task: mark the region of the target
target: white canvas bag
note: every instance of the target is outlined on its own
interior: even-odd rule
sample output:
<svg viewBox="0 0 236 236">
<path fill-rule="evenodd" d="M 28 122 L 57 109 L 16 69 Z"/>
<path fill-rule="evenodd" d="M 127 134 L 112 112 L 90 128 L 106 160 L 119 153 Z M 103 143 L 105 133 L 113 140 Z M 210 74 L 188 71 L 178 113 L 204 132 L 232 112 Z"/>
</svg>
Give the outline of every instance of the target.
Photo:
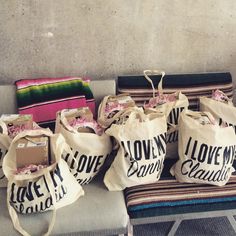
<svg viewBox="0 0 236 236">
<path fill-rule="evenodd" d="M 106 173 L 104 178 L 104 182 L 107 188 L 111 191 L 122 190 L 128 187 L 143 184 L 155 182 L 159 180 L 163 168 L 163 164 L 166 152 L 166 134 L 167 130 L 166 117 L 162 114 L 155 113 L 147 115 L 145 115 L 142 108 L 135 108 L 126 110 L 122 115 L 128 118 L 124 124 L 113 124 L 110 128 L 106 130 L 107 134 L 114 137 L 119 145 L 119 149 L 111 166 Z"/>
<path fill-rule="evenodd" d="M 171 173 L 179 182 L 196 183 L 202 183 L 220 186 L 225 185 L 228 181 L 234 169 L 232 166 L 235 156 L 236 150 L 236 137 L 232 127 L 221 127 L 217 124 L 214 125 L 210 124 L 203 125 L 193 118 L 198 118 L 203 115 L 207 116 L 210 120 L 214 120 L 213 116 L 208 112 L 195 112 L 186 110 L 181 113 L 179 121 L 179 159 L 175 165 L 171 169 Z"/>
<path fill-rule="evenodd" d="M 55 221 L 56 209 L 71 204 L 84 194 L 84 193 L 81 187 L 70 172 L 66 162 L 61 157 L 64 150 L 69 148 L 65 142 L 64 138 L 60 134 L 53 135 L 51 131 L 41 130 L 35 130 L 31 131 L 25 131 L 17 135 L 12 142 L 8 152 L 5 157 L 3 163 L 3 169 L 8 181 L 7 196 L 8 210 L 15 229 L 23 235 L 30 235 L 21 226 L 16 212 L 24 214 L 42 212 L 50 210 L 53 210 L 52 222 L 51 220 L 48 230 L 45 234 L 46 235 L 50 234 Z M 56 162 L 47 167 L 29 175 L 25 174 L 19 175 L 15 174 L 16 170 L 16 141 L 25 136 L 37 136 L 44 135 L 50 137 L 51 151 L 54 155 Z"/>
<path fill-rule="evenodd" d="M 4 157 L 5 156 L 12 141 L 12 138 L 9 137 L 7 127 L 6 125 L 0 117 L 0 128 L 2 131 L 2 133 L 0 133 L 0 188 L 5 187 L 7 187 L 7 179 L 4 174 L 3 171 L 2 165 Z M 33 122 L 33 129 L 42 129 L 41 127 L 36 124 L 38 123 Z"/>
<path fill-rule="evenodd" d="M 178 125 L 178 121 L 180 113 L 189 106 L 188 98 L 183 94 L 182 94 L 179 90 L 177 94 L 178 98 L 177 97 L 176 101 L 170 102 L 165 103 L 161 105 L 159 105 L 155 108 L 149 109 L 145 109 L 145 113 L 149 113 L 153 111 L 154 110 L 156 110 L 165 114 L 167 118 L 167 122 L 171 124 L 176 126 L 176 129 L 173 129 L 173 125 L 172 128 L 168 127 L 169 131 L 167 135 L 167 149 L 166 158 L 175 158 L 177 157 L 178 149 L 178 130 L 176 125 Z M 164 78 L 165 74 L 165 72 L 164 71 L 154 70 L 145 70 L 144 73 L 145 78 L 149 81 L 152 87 L 153 91 L 153 99 L 155 96 L 156 90 L 151 79 L 149 78 L 148 74 L 151 75 L 160 75 L 161 73 L 161 79 L 158 85 L 158 89 L 157 90 L 158 94 L 162 95 L 163 93 L 163 89 L 162 82 Z"/>
<path fill-rule="evenodd" d="M 64 155 L 64 159 L 65 159 L 72 173 L 77 180 L 81 184 L 88 184 L 98 173 L 101 169 L 106 159 L 111 152 L 112 148 L 110 137 L 104 133 L 100 136 L 96 134 L 90 133 L 84 133 L 74 132 L 73 128 L 70 126 L 66 120 L 65 115 L 66 112 L 73 112 L 77 109 L 72 109 L 70 110 L 62 110 L 58 115 L 56 121 L 56 133 L 61 133 L 70 147 L 73 154 L 71 156 L 71 152 Z"/>
<path fill-rule="evenodd" d="M 235 133 L 236 135 L 236 109 L 233 105 L 232 101 L 230 100 L 229 99 L 226 103 L 214 100 L 215 99 L 204 97 L 200 97 L 200 110 L 203 111 L 207 111 L 211 113 L 215 118 L 220 125 L 223 123 L 227 123 L 229 125 L 234 127 Z"/>
<path fill-rule="evenodd" d="M 3 166 L 2 168 L 3 162 L 4 156 L 5 156 L 7 152 L 10 145 L 11 141 L 10 137 L 8 135 L 7 128 L 5 124 L 1 119 L 0 122 L 0 126 L 2 130 L 2 133 L 0 133 L 0 187 L 7 187 L 7 179 L 4 174 L 3 171 Z"/>
</svg>

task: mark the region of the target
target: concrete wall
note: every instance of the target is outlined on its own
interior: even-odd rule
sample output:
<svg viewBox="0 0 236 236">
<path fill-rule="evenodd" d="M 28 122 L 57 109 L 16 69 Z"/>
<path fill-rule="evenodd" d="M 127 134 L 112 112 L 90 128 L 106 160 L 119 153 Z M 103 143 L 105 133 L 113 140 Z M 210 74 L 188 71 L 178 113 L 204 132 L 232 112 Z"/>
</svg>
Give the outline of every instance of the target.
<svg viewBox="0 0 236 236">
<path fill-rule="evenodd" d="M 93 79 L 106 79 L 115 78 L 119 75 L 130 74 L 140 74 L 145 69 L 161 68 L 170 73 L 228 71 L 236 78 L 236 0 L 230 0 L 30 0 L 0 0 L 0 79 L 2 83 L 10 83 L 20 78 L 64 76 L 89 76 Z"/>
</svg>

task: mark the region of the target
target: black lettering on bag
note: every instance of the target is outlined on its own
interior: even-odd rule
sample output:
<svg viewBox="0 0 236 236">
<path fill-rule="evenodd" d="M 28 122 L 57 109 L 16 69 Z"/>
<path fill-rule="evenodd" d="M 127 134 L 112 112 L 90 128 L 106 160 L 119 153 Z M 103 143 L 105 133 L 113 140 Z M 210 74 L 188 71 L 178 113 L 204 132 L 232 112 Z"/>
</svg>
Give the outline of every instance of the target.
<svg viewBox="0 0 236 236">
<path fill-rule="evenodd" d="M 236 145 L 231 145 L 233 146 L 225 147 L 225 148 L 223 152 L 223 164 L 230 164 L 228 163 L 232 164 L 235 158 L 236 150 Z"/>
<path fill-rule="evenodd" d="M 187 143 L 186 149 L 184 154 L 187 155 L 188 155 L 190 143 L 191 143 L 192 137 L 189 137 L 189 139 Z"/>
<path fill-rule="evenodd" d="M 84 185 L 84 184 L 88 184 L 92 179 L 92 177 L 88 177 L 90 178 L 80 179 L 78 178 L 77 180 L 79 184 Z"/>
<path fill-rule="evenodd" d="M 197 179 L 210 182 L 223 182 L 228 180 L 229 176 L 231 173 L 231 167 L 229 166 L 222 166 L 222 168 L 221 169 L 216 171 L 214 170 L 209 170 L 201 169 L 200 163 L 195 163 L 194 165 L 194 161 L 190 159 L 188 160 L 187 160 L 182 163 L 181 170 L 182 175 L 186 175 L 187 176 L 190 178 Z"/>
<path fill-rule="evenodd" d="M 134 156 L 135 160 L 139 161 L 140 159 L 141 161 L 142 155 L 142 148 L 141 141 L 140 140 L 136 140 L 135 142 L 134 140 Z"/>
<path fill-rule="evenodd" d="M 56 165 L 55 169 L 53 169 L 55 170 L 50 172 L 51 178 L 53 182 L 54 187 L 58 187 L 56 186 L 58 185 L 56 179 L 54 178 L 58 177 L 61 183 L 63 180 L 60 169 L 58 165 Z"/>
<path fill-rule="evenodd" d="M 146 160 L 149 160 L 150 158 L 150 153 L 151 155 L 150 151 L 151 152 L 150 148 L 151 150 L 151 143 L 150 145 L 151 140 L 142 140 L 144 155 Z"/>
<path fill-rule="evenodd" d="M 233 127 L 233 128 L 236 135 L 236 125 L 232 124 L 222 120 L 222 118 L 219 118 L 219 123 L 220 127 L 222 124 Z"/>
<path fill-rule="evenodd" d="M 170 113 L 168 118 L 169 122 L 176 125 L 177 123 L 178 125 L 178 120 L 181 112 L 183 111 L 185 107 L 175 107 L 177 108 L 173 108 Z"/>
<path fill-rule="evenodd" d="M 154 137 L 154 140 L 156 144 L 158 151 L 159 155 L 160 155 L 162 154 L 160 153 L 165 154 L 166 150 L 162 142 L 161 141 L 160 137 L 162 137 L 162 139 L 164 138 L 160 135 L 161 136 Z"/>
<path fill-rule="evenodd" d="M 132 161 L 127 172 L 127 177 L 130 177 L 135 174 L 138 170 L 138 161 Z"/>
</svg>

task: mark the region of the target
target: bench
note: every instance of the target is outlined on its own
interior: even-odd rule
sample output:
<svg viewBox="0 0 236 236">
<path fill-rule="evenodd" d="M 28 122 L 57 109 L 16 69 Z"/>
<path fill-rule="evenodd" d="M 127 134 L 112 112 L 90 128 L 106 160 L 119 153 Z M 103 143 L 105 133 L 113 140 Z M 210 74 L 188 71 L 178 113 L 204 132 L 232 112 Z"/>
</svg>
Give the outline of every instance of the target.
<svg viewBox="0 0 236 236">
<path fill-rule="evenodd" d="M 123 192 L 109 192 L 103 183 L 102 179 L 102 175 L 98 175 L 92 182 L 82 188 L 85 190 L 85 196 L 81 197 L 78 201 L 57 211 L 56 222 L 52 232 L 52 235 L 100 235 L 116 235 L 128 233 L 128 225 L 129 219 L 125 203 Z M 23 215 L 20 216 L 20 221 L 25 228 L 30 234 L 41 235 L 46 231 L 52 212 L 39 213 L 41 214 Z M 0 188 L 0 235 L 4 236 L 7 235 L 19 235 L 14 229 L 8 212 L 6 200 L 6 188 Z M 14 85 L 1 85 L 0 88 L 1 99 L 0 104 L 0 114 L 12 114 L 17 112 L 16 110 L 15 87 Z M 106 81 L 106 89 L 104 89 L 104 81 L 91 81 L 91 87 L 98 105 L 103 97 L 108 94 L 115 94 L 115 81 L 108 80 L 110 81 Z"/>
<path fill-rule="evenodd" d="M 148 185 L 138 186 L 132 187 L 125 190 L 126 203 L 130 220 L 132 226 L 139 225 L 162 222 L 175 221 L 168 235 L 175 235 L 179 226 L 183 220 L 190 219 L 212 218 L 226 215 L 236 234 L 236 223 L 234 217 L 236 214 L 236 176 L 233 176 L 227 187 L 201 186 L 194 184 L 182 184 L 177 182 L 174 178 L 170 176 L 169 171 L 170 167 L 177 161 L 178 157 L 176 151 L 166 157 L 164 164 L 164 169 L 162 172 L 161 179 L 156 183 Z M 163 81 L 164 93 L 173 93 L 178 90 L 182 91 L 188 98 L 190 103 L 189 108 L 193 110 L 198 110 L 198 98 L 201 96 L 211 96 L 212 89 L 221 89 L 228 97 L 233 98 L 233 87 L 231 74 L 227 72 L 223 73 L 184 74 L 172 75 L 166 75 Z M 150 83 L 142 75 L 138 76 L 118 76 L 118 94 L 129 93 L 137 103 L 141 105 L 152 97 L 152 91 Z M 151 78 L 154 84 L 155 88 L 157 88 L 161 76 L 153 75 L 149 77 Z"/>
<path fill-rule="evenodd" d="M 81 198 L 75 203 L 57 211 L 56 223 L 53 230 L 52 235 L 66 235 L 70 234 L 77 235 L 103 235 L 132 234 L 132 226 L 158 222 L 162 222 L 175 221 L 168 235 L 174 235 L 178 228 L 182 220 L 189 219 L 196 219 L 213 217 L 226 216 L 231 224 L 236 234 L 236 224 L 234 218 L 236 214 L 236 201 L 233 200 L 225 202 L 217 202 L 210 204 L 197 205 L 192 204 L 173 207 L 171 206 L 164 208 L 150 207 L 138 208 L 135 210 L 129 207 L 137 206 L 129 203 L 129 193 L 130 189 L 125 190 L 126 200 L 122 192 L 109 192 L 105 187 L 102 181 L 102 175 L 98 175 L 90 184 L 84 186 L 85 196 Z M 31 233 L 40 235 L 46 230 L 51 214 L 50 212 L 40 214 L 25 216 L 21 216 L 20 220 L 25 228 L 29 230 Z M 14 229 L 10 219 L 6 205 L 6 189 L 0 189 L 0 197 L 1 201 L 0 208 L 0 229 L 1 235 L 18 235 Z M 15 88 L 13 85 L 0 86 L 0 91 L 2 95 L 0 109 L 0 114 L 5 113 L 16 113 Z M 98 104 L 102 97 L 108 94 L 116 94 L 115 81 L 109 81 L 106 81 L 106 91 L 104 88 L 104 81 L 91 81 L 91 87 Z M 227 73 L 215 75 L 211 73 L 210 78 L 221 78 L 220 83 L 214 84 L 214 87 L 224 87 L 226 93 L 231 97 L 233 92 L 231 76 Z M 125 86 L 128 85 L 124 82 L 121 88 L 118 78 L 118 93 L 127 92 Z M 166 162 L 164 173 L 168 172 L 169 167 L 176 161 L 173 159 Z M 192 98 L 192 104 L 193 108 L 197 108 L 196 99 Z M 236 194 L 232 190 L 231 196 L 235 198 Z M 233 180 L 231 184 L 236 184 Z M 162 180 L 155 187 L 155 188 L 160 184 Z M 161 176 L 165 178 L 170 176 Z"/>
</svg>

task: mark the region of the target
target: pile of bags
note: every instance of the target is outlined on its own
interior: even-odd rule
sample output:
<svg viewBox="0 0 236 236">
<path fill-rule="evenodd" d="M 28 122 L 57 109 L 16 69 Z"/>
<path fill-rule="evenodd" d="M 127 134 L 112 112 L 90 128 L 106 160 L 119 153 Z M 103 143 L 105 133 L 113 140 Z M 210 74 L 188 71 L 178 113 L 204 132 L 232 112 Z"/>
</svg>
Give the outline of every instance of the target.
<svg viewBox="0 0 236 236">
<path fill-rule="evenodd" d="M 0 119 L 0 164 L 3 170 L 0 174 L 0 187 L 7 187 L 9 212 L 15 228 L 24 235 L 28 234 L 20 225 L 17 213 L 26 214 L 53 210 L 53 217 L 47 233 L 51 232 L 55 219 L 55 210 L 72 203 L 84 194 L 82 185 L 90 183 L 98 173 L 104 171 L 104 183 L 110 191 L 122 190 L 128 187 L 143 184 L 154 183 L 160 179 L 164 165 L 164 161 L 167 153 L 179 154 L 179 158 L 169 171 L 179 182 L 209 184 L 221 186 L 226 184 L 234 170 L 233 166 L 236 150 L 236 138 L 235 134 L 236 118 L 235 108 L 227 96 L 220 91 L 213 91 L 212 98 L 200 97 L 200 112 L 195 112 L 188 110 L 189 103 L 187 97 L 179 91 L 172 94 L 163 94 L 162 82 L 165 73 L 161 71 L 152 71 L 146 70 L 143 75 L 150 82 L 153 89 L 153 98 L 142 107 L 137 107 L 130 95 L 105 96 L 99 107 L 97 121 L 89 107 L 84 107 L 69 109 L 63 109 L 57 112 L 55 132 L 42 128 L 34 122 L 32 115 L 3 115 Z M 162 74 L 157 91 L 154 87 L 152 81 L 149 77 L 150 74 Z M 105 162 L 110 159 L 111 164 L 107 166 Z M 25 193 L 30 189 L 30 194 Z"/>
</svg>

